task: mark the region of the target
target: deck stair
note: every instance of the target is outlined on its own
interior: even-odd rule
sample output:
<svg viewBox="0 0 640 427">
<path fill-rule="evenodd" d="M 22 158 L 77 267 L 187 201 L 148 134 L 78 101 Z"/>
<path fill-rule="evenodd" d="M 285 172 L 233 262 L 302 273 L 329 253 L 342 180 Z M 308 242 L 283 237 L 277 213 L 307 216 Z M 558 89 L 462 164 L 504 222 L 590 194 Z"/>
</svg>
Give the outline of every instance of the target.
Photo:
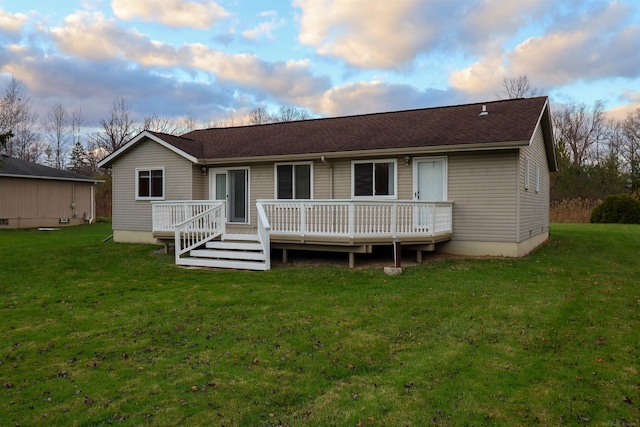
<svg viewBox="0 0 640 427">
<path fill-rule="evenodd" d="M 220 240 L 214 240 L 207 242 L 204 247 L 189 251 L 189 258 L 184 259 L 188 265 L 206 267 L 252 270 L 266 270 L 267 266 L 265 253 L 260 243 L 257 235 L 251 234 L 223 234 Z"/>
</svg>

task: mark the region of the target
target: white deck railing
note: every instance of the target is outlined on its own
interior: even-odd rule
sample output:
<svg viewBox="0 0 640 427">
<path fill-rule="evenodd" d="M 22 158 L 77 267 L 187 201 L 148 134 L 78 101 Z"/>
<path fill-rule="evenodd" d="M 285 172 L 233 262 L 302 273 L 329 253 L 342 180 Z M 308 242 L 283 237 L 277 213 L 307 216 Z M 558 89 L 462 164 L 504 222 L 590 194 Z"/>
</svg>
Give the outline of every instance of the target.
<svg viewBox="0 0 640 427">
<path fill-rule="evenodd" d="M 263 208 L 271 226 L 271 232 L 275 234 L 306 236 L 318 235 L 355 238 L 361 237 L 388 236 L 392 238 L 406 236 L 431 236 L 452 232 L 452 202 L 394 201 L 313 200 L 295 201 L 258 200 L 257 204 Z"/>
<path fill-rule="evenodd" d="M 257 207 L 258 217 L 258 237 L 265 255 L 266 270 L 270 270 L 270 232 L 271 228 L 270 223 L 267 217 L 262 205 L 258 203 Z"/>
<path fill-rule="evenodd" d="M 152 212 L 153 232 L 167 232 L 174 233 L 176 225 L 196 216 L 224 202 L 219 201 L 201 200 L 188 200 L 184 201 L 160 201 L 152 202 Z"/>
<path fill-rule="evenodd" d="M 181 256 L 190 251 L 221 235 L 225 232 L 226 221 L 225 208 L 225 204 L 218 202 L 213 206 L 206 210 L 178 224 L 174 224 L 175 242 L 175 252 L 176 264 L 181 265 Z"/>
</svg>

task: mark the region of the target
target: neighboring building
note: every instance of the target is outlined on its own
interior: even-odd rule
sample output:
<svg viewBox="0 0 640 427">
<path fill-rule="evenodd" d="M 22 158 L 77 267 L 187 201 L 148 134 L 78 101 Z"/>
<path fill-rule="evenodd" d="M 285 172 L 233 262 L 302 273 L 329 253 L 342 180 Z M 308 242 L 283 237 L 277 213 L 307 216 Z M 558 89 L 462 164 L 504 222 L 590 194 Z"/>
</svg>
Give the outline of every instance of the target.
<svg viewBox="0 0 640 427">
<path fill-rule="evenodd" d="M 242 263 L 224 262 L 223 251 L 203 252 L 204 242 L 228 239 L 242 240 L 245 235 L 258 233 L 267 259 L 260 259 L 267 269 L 269 248 L 370 252 L 373 245 L 389 245 L 399 238 L 405 247 L 420 251 L 436 249 L 456 254 L 520 257 L 528 253 L 549 238 L 549 173 L 557 169 L 547 97 L 539 97 L 464 105 L 251 126 L 197 130 L 178 137 L 146 130 L 100 162 L 100 166 L 113 169 L 113 228 L 115 241 L 149 243 L 174 238 L 174 225 L 197 215 L 199 219 L 216 209 L 218 217 L 209 216 L 207 225 L 194 225 L 197 218 L 179 230 L 177 263 L 244 268 Z M 207 228 L 211 232 L 197 239 L 190 234 L 194 228 Z"/>
<path fill-rule="evenodd" d="M 94 192 L 95 184 L 100 181 L 93 178 L 84 176 L 71 172 L 57 169 L 2 155 L 0 155 L 0 229 L 7 228 L 23 228 L 54 227 L 89 223 L 94 220 L 95 211 Z"/>
</svg>

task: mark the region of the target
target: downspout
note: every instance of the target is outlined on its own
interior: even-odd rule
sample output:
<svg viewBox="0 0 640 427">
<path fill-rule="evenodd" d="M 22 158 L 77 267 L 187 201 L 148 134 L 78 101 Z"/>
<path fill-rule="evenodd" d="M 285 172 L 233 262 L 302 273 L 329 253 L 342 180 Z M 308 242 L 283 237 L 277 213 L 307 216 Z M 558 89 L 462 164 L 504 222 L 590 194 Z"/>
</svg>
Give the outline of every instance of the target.
<svg viewBox="0 0 640 427">
<path fill-rule="evenodd" d="M 95 217 L 95 194 L 94 196 L 96 182 L 91 187 L 91 192 L 90 190 L 91 198 L 91 215 L 89 219 L 88 223 L 91 224 Z"/>
<path fill-rule="evenodd" d="M 329 182 L 330 187 L 329 196 L 330 199 L 333 199 L 333 191 L 334 187 L 333 182 L 333 165 L 326 160 L 325 156 L 322 156 L 320 160 L 328 166 L 330 171 Z"/>
</svg>

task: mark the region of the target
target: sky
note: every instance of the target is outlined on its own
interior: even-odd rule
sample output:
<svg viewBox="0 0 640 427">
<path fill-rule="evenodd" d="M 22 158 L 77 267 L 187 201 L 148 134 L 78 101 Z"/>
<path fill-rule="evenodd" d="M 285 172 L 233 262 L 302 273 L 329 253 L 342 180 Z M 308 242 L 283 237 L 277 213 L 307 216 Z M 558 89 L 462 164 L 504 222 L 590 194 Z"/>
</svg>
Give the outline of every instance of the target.
<svg viewBox="0 0 640 427">
<path fill-rule="evenodd" d="M 115 99 L 125 98 L 138 122 L 153 114 L 169 118 L 194 117 L 201 123 L 240 124 L 250 110 L 261 106 L 274 113 L 280 105 L 306 109 L 316 118 L 490 101 L 504 97 L 503 80 L 524 75 L 555 104 L 604 102 L 612 116 L 619 118 L 640 107 L 640 1 L 631 0 L 269 0 L 0 0 L 0 83 L 2 90 L 13 76 L 26 86 L 36 112 L 41 115 L 58 102 L 70 111 L 81 108 L 91 126 L 107 116 Z"/>
</svg>

